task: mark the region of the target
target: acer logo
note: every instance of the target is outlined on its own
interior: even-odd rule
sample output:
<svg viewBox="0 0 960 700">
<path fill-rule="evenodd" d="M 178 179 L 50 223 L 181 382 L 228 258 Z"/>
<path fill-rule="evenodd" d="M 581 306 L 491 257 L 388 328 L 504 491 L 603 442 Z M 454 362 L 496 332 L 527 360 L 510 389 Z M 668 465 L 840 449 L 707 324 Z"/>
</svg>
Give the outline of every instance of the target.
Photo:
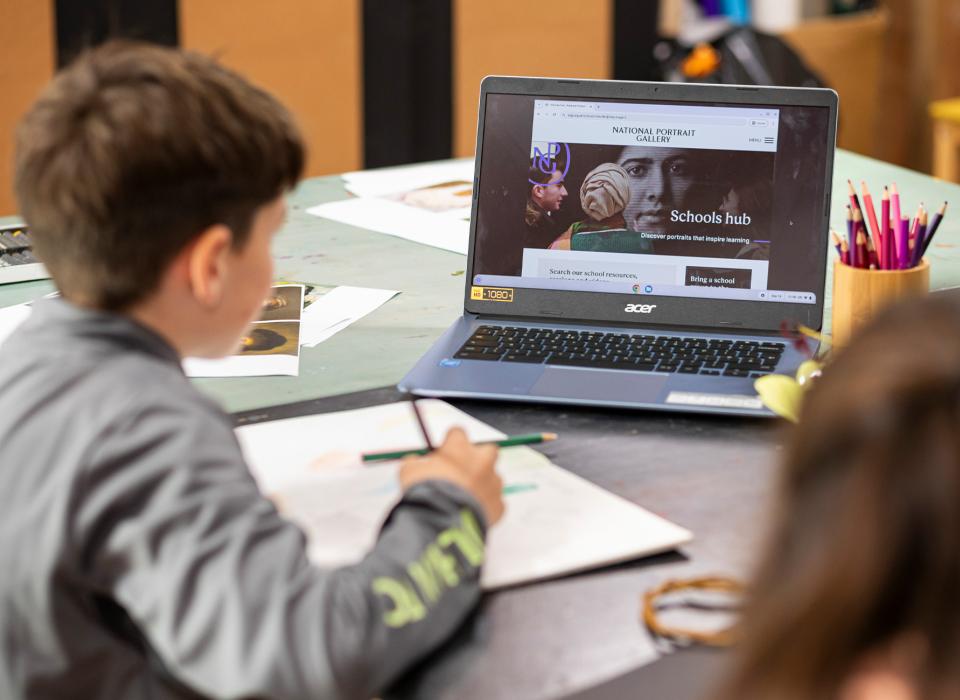
<svg viewBox="0 0 960 700">
<path fill-rule="evenodd" d="M 640 304 L 628 304 L 625 308 L 625 312 L 630 313 L 639 313 L 648 314 L 652 312 L 658 305 Z"/>
</svg>

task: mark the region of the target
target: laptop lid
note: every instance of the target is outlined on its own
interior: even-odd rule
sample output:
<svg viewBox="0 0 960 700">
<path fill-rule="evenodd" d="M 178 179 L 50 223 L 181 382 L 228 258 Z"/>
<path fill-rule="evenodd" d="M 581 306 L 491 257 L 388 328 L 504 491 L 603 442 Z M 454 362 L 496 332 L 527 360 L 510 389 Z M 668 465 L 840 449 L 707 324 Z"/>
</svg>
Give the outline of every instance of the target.
<svg viewBox="0 0 960 700">
<path fill-rule="evenodd" d="M 465 310 L 474 313 L 498 316 L 686 328 L 775 331 L 785 319 L 819 329 L 822 325 L 838 98 L 832 90 L 501 77 L 487 77 L 481 87 Z"/>
</svg>

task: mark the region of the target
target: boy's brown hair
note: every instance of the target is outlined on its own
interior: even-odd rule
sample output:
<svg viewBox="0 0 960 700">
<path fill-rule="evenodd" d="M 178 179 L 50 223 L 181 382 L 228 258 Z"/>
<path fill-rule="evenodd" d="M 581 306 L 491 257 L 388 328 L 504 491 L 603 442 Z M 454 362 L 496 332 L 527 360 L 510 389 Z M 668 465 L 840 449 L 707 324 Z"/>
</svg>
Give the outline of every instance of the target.
<svg viewBox="0 0 960 700">
<path fill-rule="evenodd" d="M 146 44 L 114 41 L 82 55 L 52 81 L 23 119 L 17 131 L 15 185 L 21 211 L 32 232 L 38 252 L 66 299 L 108 310 L 124 310 L 150 294 L 175 256 L 201 232 L 215 223 L 230 226 L 235 248 L 245 245 L 255 211 L 294 185 L 302 172 L 304 157 L 303 141 L 288 111 L 272 97 L 207 56 Z"/>
</svg>

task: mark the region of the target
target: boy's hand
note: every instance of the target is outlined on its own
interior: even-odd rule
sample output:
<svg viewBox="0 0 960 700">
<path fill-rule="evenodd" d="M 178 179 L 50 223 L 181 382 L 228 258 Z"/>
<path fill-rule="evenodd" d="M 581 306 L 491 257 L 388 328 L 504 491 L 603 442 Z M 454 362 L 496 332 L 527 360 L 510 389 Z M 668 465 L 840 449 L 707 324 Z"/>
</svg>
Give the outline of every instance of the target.
<svg viewBox="0 0 960 700">
<path fill-rule="evenodd" d="M 403 460 L 399 474 L 400 484 L 405 491 L 416 483 L 433 479 L 443 480 L 456 484 L 471 494 L 479 503 L 484 512 L 488 525 L 492 525 L 500 519 L 504 510 L 502 498 L 502 481 L 494 469 L 498 448 L 493 445 L 474 446 L 469 442 L 463 430 L 454 427 L 447 435 L 442 445 L 427 457 L 409 457 Z"/>
</svg>

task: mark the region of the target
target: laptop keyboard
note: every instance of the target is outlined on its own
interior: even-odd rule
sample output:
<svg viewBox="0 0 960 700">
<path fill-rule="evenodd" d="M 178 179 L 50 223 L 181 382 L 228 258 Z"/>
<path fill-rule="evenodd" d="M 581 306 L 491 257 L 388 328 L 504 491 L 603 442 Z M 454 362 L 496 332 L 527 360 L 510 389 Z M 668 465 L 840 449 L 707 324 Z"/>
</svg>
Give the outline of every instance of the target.
<svg viewBox="0 0 960 700">
<path fill-rule="evenodd" d="M 461 359 L 512 362 L 638 371 L 744 377 L 759 377 L 774 371 L 785 349 L 785 343 L 695 338 L 691 337 L 640 335 L 488 325 L 478 328 L 453 357 Z"/>
</svg>

